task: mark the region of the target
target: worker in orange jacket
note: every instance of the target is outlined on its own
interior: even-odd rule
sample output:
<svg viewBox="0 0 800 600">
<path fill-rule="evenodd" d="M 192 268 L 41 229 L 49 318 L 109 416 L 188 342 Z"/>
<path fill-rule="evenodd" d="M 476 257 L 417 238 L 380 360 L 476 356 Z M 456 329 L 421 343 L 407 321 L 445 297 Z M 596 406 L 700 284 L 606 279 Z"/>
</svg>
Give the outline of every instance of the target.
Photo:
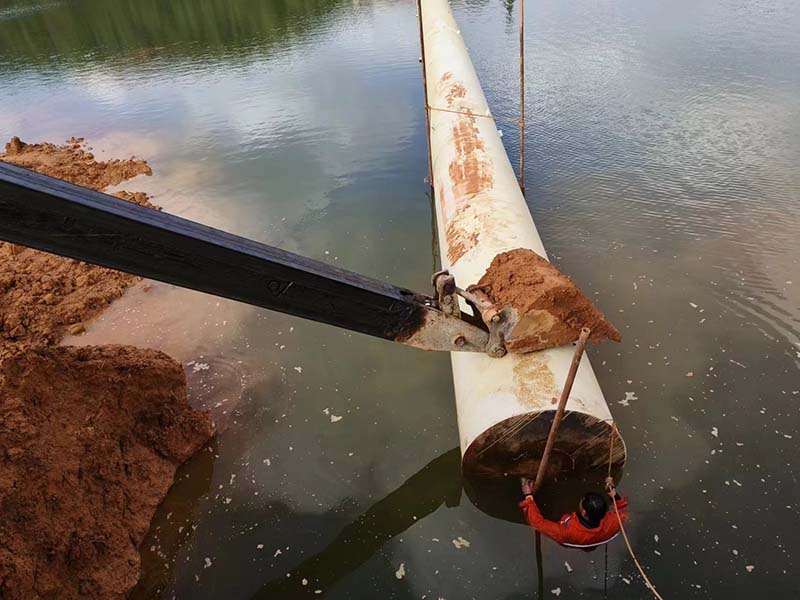
<svg viewBox="0 0 800 600">
<path fill-rule="evenodd" d="M 535 529 L 562 545 L 589 550 L 608 542 L 619 534 L 620 525 L 614 510 L 609 510 L 605 499 L 600 493 L 588 492 L 580 501 L 577 512 L 563 515 L 559 522 L 551 521 L 543 517 L 532 495 L 534 482 L 532 479 L 522 478 L 522 491 L 526 498 L 519 504 L 523 511 L 527 522 Z M 607 477 L 606 482 L 606 491 L 618 509 L 620 518 L 625 521 L 628 515 L 628 503 L 626 498 L 622 498 L 617 494 L 612 477 Z"/>
</svg>

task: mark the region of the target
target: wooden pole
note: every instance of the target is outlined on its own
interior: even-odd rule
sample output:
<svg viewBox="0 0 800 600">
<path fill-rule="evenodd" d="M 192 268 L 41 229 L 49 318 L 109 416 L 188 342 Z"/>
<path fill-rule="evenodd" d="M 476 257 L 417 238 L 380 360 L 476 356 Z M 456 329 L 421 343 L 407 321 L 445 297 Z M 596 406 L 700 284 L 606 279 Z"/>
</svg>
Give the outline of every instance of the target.
<svg viewBox="0 0 800 600">
<path fill-rule="evenodd" d="M 557 433 L 565 411 L 566 404 L 570 394 L 574 381 L 586 344 L 591 333 L 589 328 L 584 327 L 577 342 L 575 350 L 568 374 L 559 402 L 557 410 L 547 440 L 533 488 L 533 494 L 535 495 L 539 488 L 543 480 Z"/>
</svg>

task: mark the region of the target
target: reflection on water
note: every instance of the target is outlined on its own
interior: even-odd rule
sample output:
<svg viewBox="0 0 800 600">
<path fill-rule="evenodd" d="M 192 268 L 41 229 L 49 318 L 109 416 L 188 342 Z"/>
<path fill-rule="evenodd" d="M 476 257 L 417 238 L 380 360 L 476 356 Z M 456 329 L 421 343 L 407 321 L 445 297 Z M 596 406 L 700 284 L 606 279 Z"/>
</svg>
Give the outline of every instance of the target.
<svg viewBox="0 0 800 600">
<path fill-rule="evenodd" d="M 632 497 L 632 542 L 665 598 L 750 598 L 767 588 L 776 599 L 800 596 L 793 542 L 800 494 L 794 464 L 800 390 L 800 169 L 800 6 L 795 2 L 609 0 L 543 1 L 526 8 L 528 102 L 526 189 L 531 208 L 550 254 L 611 315 L 625 337 L 622 345 L 591 349 L 595 369 L 629 448 L 623 491 Z M 423 180 L 427 167 L 414 4 L 377 0 L 177 0 L 67 0 L 60 2 L 16 0 L 0 7 L 0 136 L 40 141 L 86 136 L 98 157 L 137 154 L 150 160 L 156 175 L 125 186 L 150 192 L 165 210 L 414 289 L 426 290 L 432 269 L 431 210 Z M 463 498 L 453 449 L 458 443 L 448 359 L 159 284 L 135 288 L 74 343 L 130 343 L 161 348 L 185 364 L 193 403 L 211 409 L 222 430 L 212 447 L 185 466 L 144 547 L 144 574 L 136 598 L 240 598 L 301 595 L 317 580 L 325 598 L 529 598 L 539 585 L 531 532 L 515 520 L 516 483 L 482 492 L 466 481 Z M 507 116 L 517 113 L 517 9 L 512 1 L 452 3 L 494 111 Z M 560 587 L 563 597 L 600 597 L 608 574 L 608 598 L 648 598 L 621 543 L 612 544 L 607 555 L 575 553 L 542 540 L 544 593 Z M 575 478 L 543 490 L 542 503 L 552 516 L 571 510 L 575 498 L 598 481 Z M 500 124 L 512 160 L 518 155 L 516 130 Z"/>
<path fill-rule="evenodd" d="M 427 517 L 443 505 L 450 507 L 458 506 L 461 496 L 460 473 L 460 452 L 458 448 L 454 448 L 429 463 L 400 486 L 344 527 L 332 542 L 320 552 L 306 559 L 285 576 L 281 576 L 263 586 L 254 598 L 288 598 L 312 596 L 320 589 L 328 589 L 345 576 L 353 572 L 374 555 L 391 539 L 411 528 L 417 520 Z"/>
</svg>

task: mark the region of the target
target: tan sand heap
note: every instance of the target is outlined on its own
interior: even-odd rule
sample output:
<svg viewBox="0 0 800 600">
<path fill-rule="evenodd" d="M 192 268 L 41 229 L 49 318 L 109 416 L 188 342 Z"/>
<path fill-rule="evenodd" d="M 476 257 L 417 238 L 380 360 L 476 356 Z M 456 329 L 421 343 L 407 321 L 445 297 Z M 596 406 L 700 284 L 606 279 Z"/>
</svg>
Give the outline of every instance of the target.
<svg viewBox="0 0 800 600">
<path fill-rule="evenodd" d="M 86 321 L 94 317 L 141 278 L 11 244 L 0 242 L 0 598 L 14 600 L 45 598 L 124 599 L 139 578 L 139 547 L 156 509 L 170 487 L 177 467 L 207 442 L 214 433 L 209 414 L 189 407 L 183 366 L 160 352 L 125 346 L 83 347 L 54 347 L 66 333 L 80 334 Z M 27 144 L 15 137 L 7 145 L 1 160 L 100 191 L 151 170 L 145 161 L 135 159 L 98 162 L 78 138 L 63 144 Z M 125 200 L 152 207 L 145 193 L 121 191 L 115 195 Z"/>
<path fill-rule="evenodd" d="M 529 352 L 562 346 L 577 340 L 583 327 L 592 329 L 590 340 L 598 342 L 608 339 L 618 342 L 622 339 L 617 330 L 578 288 L 570 277 L 566 276 L 547 260 L 529 249 L 520 248 L 496 255 L 486 272 L 476 285 L 469 287 L 470 291 L 482 290 L 498 308 L 509 307 L 512 311 L 512 328 L 505 338 L 507 350 L 514 352 Z"/>
<path fill-rule="evenodd" d="M 139 547 L 158 505 L 171 486 L 176 468 L 206 443 L 214 431 L 209 415 L 192 409 L 187 402 L 185 377 L 182 366 L 161 352 L 125 346 L 83 347 L 44 347 L 9 345 L 0 350 L 0 587 L 0 597 L 12 599 L 57 598 L 124 598 L 139 578 Z"/>
<path fill-rule="evenodd" d="M 66 333 L 80 333 L 83 327 L 82 322 L 94 317 L 141 278 L 132 275 L 0 241 L 0 342 L 56 342 Z M 14 136 L 6 145 L 6 154 L 0 154 L 0 160 L 79 185 L 100 191 L 111 185 L 117 185 L 137 175 L 151 175 L 152 171 L 144 160 L 134 159 L 99 162 L 85 148 L 82 138 L 72 138 L 61 146 L 49 143 L 28 144 Z M 154 208 L 145 193 L 121 191 L 113 194 L 127 201 Z"/>
</svg>

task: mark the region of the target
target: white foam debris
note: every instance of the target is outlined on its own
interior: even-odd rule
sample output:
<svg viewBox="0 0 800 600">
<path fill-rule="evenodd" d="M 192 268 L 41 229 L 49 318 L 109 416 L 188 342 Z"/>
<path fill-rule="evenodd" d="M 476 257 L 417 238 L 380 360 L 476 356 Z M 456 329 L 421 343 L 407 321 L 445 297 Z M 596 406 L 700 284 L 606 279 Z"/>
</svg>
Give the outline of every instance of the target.
<svg viewBox="0 0 800 600">
<path fill-rule="evenodd" d="M 556 588 L 551 590 L 551 593 L 557 597 L 560 596 L 561 592 L 561 588 L 559 587 Z"/>
<path fill-rule="evenodd" d="M 755 567 L 752 565 L 747 565 L 745 568 L 748 573 L 752 572 L 753 571 Z"/>
<path fill-rule="evenodd" d="M 193 366 L 192 371 L 196 373 L 200 371 L 209 370 L 209 365 L 205 363 L 195 363 Z"/>
<path fill-rule="evenodd" d="M 739 553 L 738 550 L 734 549 L 733 548 L 732 553 L 736 556 L 738 556 Z"/>
<path fill-rule="evenodd" d="M 686 373 L 686 377 L 693 377 L 693 373 L 694 372 L 690 371 Z"/>
<path fill-rule="evenodd" d="M 738 486 L 738 487 L 742 487 L 742 484 L 736 480 L 734 479 L 733 478 L 732 482 Z"/>
<path fill-rule="evenodd" d="M 719 436 L 719 431 L 717 427 L 712 427 L 711 431 L 711 435 L 718 439 Z"/>
<path fill-rule="evenodd" d="M 224 498 L 224 504 L 230 504 L 232 500 L 233 499 L 229 497 L 225 497 L 227 498 Z"/>
<path fill-rule="evenodd" d="M 298 373 L 302 373 L 302 367 L 300 366 L 296 366 L 292 368 Z"/>
<path fill-rule="evenodd" d="M 658 534 L 654 534 L 654 540 L 655 542 L 659 542 L 659 538 Z"/>
<path fill-rule="evenodd" d="M 308 584 L 308 580 L 305 578 L 303 578 L 301 582 L 303 586 L 307 586 Z"/>
<path fill-rule="evenodd" d="M 268 465 L 266 466 L 271 466 L 271 460 L 268 458 L 267 458 L 263 460 L 262 463 Z"/>
<path fill-rule="evenodd" d="M 731 359 L 728 361 L 742 368 L 747 368 L 746 365 L 743 364 L 735 360 Z"/>
<path fill-rule="evenodd" d="M 330 413 L 330 408 L 328 408 L 326 407 L 322 412 L 327 415 L 331 414 Z"/>
<path fill-rule="evenodd" d="M 629 406 L 630 401 L 638 400 L 638 398 L 634 392 L 630 391 L 625 391 L 625 398 L 619 401 L 618 400 L 618 404 L 625 406 Z"/>
<path fill-rule="evenodd" d="M 690 301 L 689 303 L 692 308 L 698 308 L 698 305 L 695 303 Z"/>
<path fill-rule="evenodd" d="M 398 580 L 400 580 L 404 578 L 406 573 L 405 568 L 405 563 L 401 563 L 397 570 L 396 569 L 395 575 Z"/>
<path fill-rule="evenodd" d="M 282 551 L 279 549 L 277 549 L 274 554 L 273 557 L 276 557 L 282 554 Z"/>
<path fill-rule="evenodd" d="M 264 544 L 257 544 L 256 548 L 259 550 L 263 549 L 264 548 Z"/>
<path fill-rule="evenodd" d="M 573 570 L 573 569 L 570 564 L 566 561 L 565 560 L 564 565 L 567 571 L 571 573 Z"/>
<path fill-rule="evenodd" d="M 622 581 L 628 585 L 630 585 L 631 581 L 628 578 L 622 577 Z"/>
<path fill-rule="evenodd" d="M 452 540 L 453 545 L 458 549 L 466 548 L 470 548 L 471 543 L 463 537 L 460 536 L 456 539 Z"/>
<path fill-rule="evenodd" d="M 330 420 L 333 424 L 334 423 L 341 421 L 343 417 L 342 416 L 338 416 L 331 414 L 330 416 Z"/>
<path fill-rule="evenodd" d="M 205 557 L 204 560 L 204 568 L 208 568 L 212 565 L 212 561 L 209 557 Z"/>
</svg>

